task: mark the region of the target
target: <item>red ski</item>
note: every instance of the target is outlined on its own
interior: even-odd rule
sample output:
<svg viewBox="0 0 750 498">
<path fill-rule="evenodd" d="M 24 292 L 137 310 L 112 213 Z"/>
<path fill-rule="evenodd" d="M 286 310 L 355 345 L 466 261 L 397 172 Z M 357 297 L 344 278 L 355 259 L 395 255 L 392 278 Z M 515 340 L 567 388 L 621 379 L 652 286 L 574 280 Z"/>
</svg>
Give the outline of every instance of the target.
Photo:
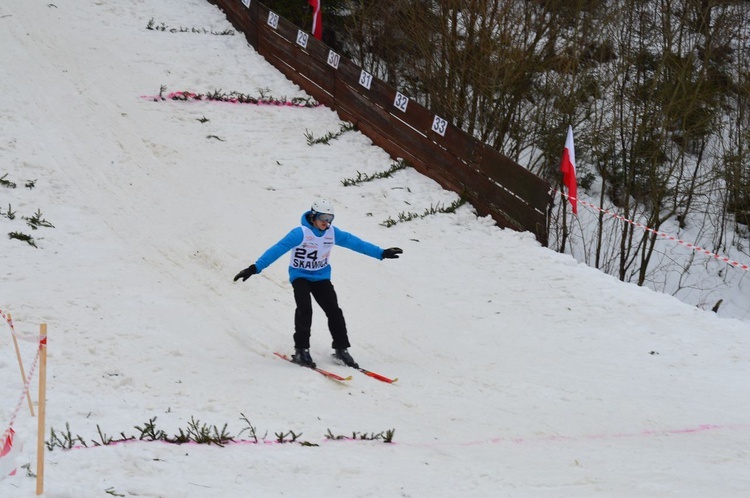
<svg viewBox="0 0 750 498">
<path fill-rule="evenodd" d="M 363 368 L 357 368 L 357 371 L 358 370 L 366 375 L 367 375 L 380 381 L 387 383 L 393 383 L 399 380 L 397 379 L 399 378 L 392 378 L 394 379 L 389 378 L 377 373 L 367 370 Z"/>
<path fill-rule="evenodd" d="M 337 381 L 343 382 L 352 380 L 352 376 L 343 377 L 337 374 L 315 367 L 306 367 L 319 373 L 327 378 Z M 276 352 L 274 352 L 275 355 L 287 361 L 296 365 L 287 355 Z"/>
</svg>

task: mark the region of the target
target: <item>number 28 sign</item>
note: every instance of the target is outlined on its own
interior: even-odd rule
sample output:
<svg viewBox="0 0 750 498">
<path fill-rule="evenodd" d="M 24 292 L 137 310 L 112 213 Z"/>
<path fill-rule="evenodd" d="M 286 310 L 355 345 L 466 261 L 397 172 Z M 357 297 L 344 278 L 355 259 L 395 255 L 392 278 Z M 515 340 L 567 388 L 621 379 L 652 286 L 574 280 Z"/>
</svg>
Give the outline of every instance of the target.
<svg viewBox="0 0 750 498">
<path fill-rule="evenodd" d="M 278 14 L 274 13 L 273 11 L 269 11 L 268 19 L 267 20 L 267 24 L 274 29 L 278 29 L 279 18 L 280 18 Z"/>
</svg>

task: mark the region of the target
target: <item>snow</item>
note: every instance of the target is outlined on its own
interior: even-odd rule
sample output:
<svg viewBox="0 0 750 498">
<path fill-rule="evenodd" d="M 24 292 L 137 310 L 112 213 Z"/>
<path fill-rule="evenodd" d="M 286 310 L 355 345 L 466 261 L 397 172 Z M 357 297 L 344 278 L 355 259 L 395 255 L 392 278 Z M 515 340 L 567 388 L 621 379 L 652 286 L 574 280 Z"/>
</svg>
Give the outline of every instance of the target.
<svg viewBox="0 0 750 498">
<path fill-rule="evenodd" d="M 387 497 L 458 496 L 740 496 L 750 488 L 750 324 L 702 311 L 663 294 L 622 282 L 539 245 L 530 234 L 500 229 L 470 207 L 385 227 L 384 220 L 454 202 L 458 197 L 410 169 L 349 188 L 341 180 L 388 170 L 393 161 L 359 132 L 349 132 L 327 145 L 307 146 L 305 132 L 320 136 L 340 130 L 341 121 L 330 109 L 201 102 L 152 101 L 162 87 L 204 93 L 219 90 L 289 99 L 306 95 L 248 46 L 243 37 L 147 30 L 148 24 L 222 31 L 230 27 L 222 12 L 205 1 L 4 0 L 0 9 L 0 174 L 19 185 L 14 190 L 0 186 L 0 210 L 18 212 L 15 220 L 0 215 L 1 231 L 32 234 L 39 248 L 8 238 L 1 243 L 0 311 L 12 313 L 26 369 L 34 362 L 39 323 L 49 324 L 47 429 L 82 437 L 88 446 L 46 452 L 45 497 L 122 496 L 161 497 L 328 496 Z M 336 225 L 382 247 L 403 247 L 401 259 L 380 261 L 339 248 L 333 254 L 333 281 L 350 330 L 351 354 L 365 367 L 400 380 L 388 385 L 333 363 L 325 318 L 315 307 L 311 353 L 322 368 L 354 377 L 344 385 L 277 359 L 273 351 L 291 353 L 294 305 L 284 257 L 248 282 L 232 283 L 233 276 L 284 235 L 318 195 L 330 198 L 337 208 Z M 0 432 L 13 421 L 17 444 L 14 464 L 36 470 L 36 420 L 18 401 L 23 392 L 8 326 L 0 322 Z M 111 437 L 135 435 L 150 420 L 172 437 L 194 420 L 237 434 L 249 427 L 244 416 L 258 432 L 259 445 L 245 432 L 227 446 L 138 441 L 98 447 L 99 429 Z M 0 481 L 1 497 L 35 497 L 34 481 L 24 468 Z M 394 440 L 329 439 L 325 435 L 378 434 L 395 428 Z M 39 210 L 54 227 L 31 230 L 23 220 Z M 297 443 L 277 444 L 275 433 L 301 433 Z"/>
</svg>

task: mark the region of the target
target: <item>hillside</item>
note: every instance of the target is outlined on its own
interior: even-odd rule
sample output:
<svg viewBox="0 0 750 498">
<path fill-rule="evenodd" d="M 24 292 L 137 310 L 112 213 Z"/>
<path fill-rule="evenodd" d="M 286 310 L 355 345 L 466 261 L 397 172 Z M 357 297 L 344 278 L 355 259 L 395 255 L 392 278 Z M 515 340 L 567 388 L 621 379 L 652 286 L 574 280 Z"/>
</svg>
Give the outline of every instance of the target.
<svg viewBox="0 0 750 498">
<path fill-rule="evenodd" d="M 33 235 L 37 248 L 12 238 L 1 241 L 0 310 L 12 313 L 18 333 L 32 339 L 42 321 L 49 326 L 47 429 L 79 435 L 89 447 L 47 452 L 46 497 L 119 496 L 190 497 L 321 496 L 736 496 L 747 490 L 750 435 L 750 325 L 698 310 L 670 297 L 624 283 L 540 246 L 530 234 L 502 230 L 464 205 L 456 214 L 437 214 L 386 227 L 383 221 L 449 204 L 458 198 L 409 168 L 386 178 L 345 188 L 341 181 L 388 170 L 393 161 L 361 134 L 347 131 L 328 145 L 307 145 L 306 132 L 318 137 L 339 131 L 342 123 L 328 108 L 153 100 L 160 91 L 237 92 L 288 99 L 306 96 L 258 56 L 240 35 L 215 34 L 231 28 L 220 11 L 203 0 L 122 2 L 7 0 L 0 10 L 0 170 L 17 188 L 0 187 L 0 208 L 18 213 L 14 220 L 0 215 L 2 233 L 18 231 Z M 401 259 L 380 261 L 338 247 L 333 253 L 333 279 L 349 328 L 353 355 L 364 367 L 400 380 L 391 386 L 352 371 L 353 380 L 341 385 L 275 358 L 273 351 L 291 352 L 294 305 L 285 258 L 243 284 L 231 278 L 290 230 L 317 196 L 326 196 L 336 204 L 336 225 L 382 247 L 403 247 Z M 227 430 L 246 442 L 223 447 L 140 442 L 93 448 L 100 435 L 139 435 L 135 428 L 155 418 L 157 426 L 172 436 L 195 420 Z M 22 391 L 8 326 L 0 335 L 0 431 L 7 429 Z M 15 419 L 19 464 L 34 463 L 36 423 L 24 406 Z M 323 369 L 348 373 L 329 358 L 330 340 L 322 313 L 315 307 L 311 353 Z M 0 497 L 34 497 L 34 481 L 22 470 L 0 482 Z M 327 440 L 326 435 L 378 434 L 395 429 L 393 444 L 359 439 Z M 54 226 L 31 230 L 24 220 L 38 211 Z M 276 433 L 292 433 L 314 446 L 276 443 Z M 34 360 L 35 341 L 20 341 L 26 367 Z M 263 444 L 251 444 L 247 420 Z M 146 29 L 151 20 L 167 30 Z"/>
</svg>

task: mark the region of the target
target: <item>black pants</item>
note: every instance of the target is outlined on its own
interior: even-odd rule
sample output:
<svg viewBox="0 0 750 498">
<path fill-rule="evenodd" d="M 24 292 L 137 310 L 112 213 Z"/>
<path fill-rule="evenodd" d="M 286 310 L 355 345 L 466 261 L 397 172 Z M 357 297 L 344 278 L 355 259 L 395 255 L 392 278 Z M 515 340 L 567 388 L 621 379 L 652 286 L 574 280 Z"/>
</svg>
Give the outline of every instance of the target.
<svg viewBox="0 0 750 498">
<path fill-rule="evenodd" d="M 311 326 L 313 313 L 311 295 L 326 314 L 328 321 L 328 325 L 333 341 L 331 346 L 335 349 L 345 349 L 350 347 L 345 321 L 342 311 L 339 307 L 336 293 L 330 280 L 312 281 L 297 277 L 292 283 L 296 305 L 295 318 L 295 329 L 294 338 L 295 348 L 308 349 L 310 345 Z"/>
</svg>

